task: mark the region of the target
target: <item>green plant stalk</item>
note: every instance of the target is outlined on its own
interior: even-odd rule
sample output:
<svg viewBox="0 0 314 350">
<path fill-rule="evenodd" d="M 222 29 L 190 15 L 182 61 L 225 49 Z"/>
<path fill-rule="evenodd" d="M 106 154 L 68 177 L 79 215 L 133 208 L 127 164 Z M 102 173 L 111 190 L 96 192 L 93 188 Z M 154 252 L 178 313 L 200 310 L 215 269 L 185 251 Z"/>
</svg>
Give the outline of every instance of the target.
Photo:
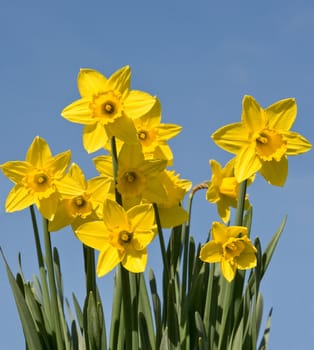
<svg viewBox="0 0 314 350">
<path fill-rule="evenodd" d="M 89 295 L 90 291 L 92 291 L 94 296 L 98 302 L 97 291 L 96 278 L 95 257 L 94 249 L 83 244 L 84 267 L 85 271 L 86 291 L 86 295 Z"/>
<path fill-rule="evenodd" d="M 54 318 L 54 323 L 56 335 L 58 350 L 62 350 L 66 348 L 65 347 L 61 329 L 61 323 L 57 295 L 57 291 L 56 287 L 54 267 L 52 253 L 52 248 L 51 243 L 50 234 L 48 230 L 48 220 L 44 218 L 43 221 L 43 227 L 44 239 L 46 258 L 46 263 L 47 267 L 49 284 L 50 288 L 51 298 L 52 313 Z"/>
<path fill-rule="evenodd" d="M 131 291 L 129 273 L 122 265 L 121 267 L 120 273 L 123 305 L 124 317 L 125 342 L 126 348 L 128 350 L 136 349 L 138 346 L 138 334 L 132 332 L 132 307 L 132 302 L 136 295 L 131 295 Z M 115 137 L 111 137 L 111 149 L 113 168 L 113 173 L 115 188 L 115 192 L 116 202 L 122 206 L 122 199 L 121 195 L 117 190 L 118 160 Z"/>
<path fill-rule="evenodd" d="M 242 294 L 244 279 L 244 270 L 236 273 L 235 279 L 231 282 L 227 282 L 223 276 L 221 275 L 220 279 L 222 292 L 222 317 L 219 334 L 219 342 L 218 349 L 226 348 L 226 344 L 228 344 L 229 339 L 228 337 L 231 333 L 229 328 L 232 327 L 234 314 L 235 304 L 239 305 Z M 247 179 L 240 184 L 238 196 L 237 208 L 236 212 L 235 221 L 235 226 L 242 226 L 243 220 L 245 202 L 247 183 Z"/>
</svg>

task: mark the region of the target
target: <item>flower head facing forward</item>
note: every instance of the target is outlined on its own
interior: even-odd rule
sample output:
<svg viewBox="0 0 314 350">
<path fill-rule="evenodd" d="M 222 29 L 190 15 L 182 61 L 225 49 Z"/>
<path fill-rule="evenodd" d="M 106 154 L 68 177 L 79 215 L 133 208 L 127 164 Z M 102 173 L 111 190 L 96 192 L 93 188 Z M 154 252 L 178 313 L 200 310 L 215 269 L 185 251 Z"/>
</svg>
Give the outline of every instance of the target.
<svg viewBox="0 0 314 350">
<path fill-rule="evenodd" d="M 5 206 L 7 212 L 12 212 L 24 209 L 29 206 L 35 204 L 45 218 L 52 219 L 56 211 L 60 195 L 57 190 L 57 184 L 63 177 L 70 161 L 71 152 L 67 151 L 54 156 L 52 156 L 49 146 L 45 140 L 37 136 L 33 141 L 27 152 L 25 161 L 10 161 L 1 165 L 1 169 L 8 178 L 16 184 L 8 195 Z"/>
<path fill-rule="evenodd" d="M 62 197 L 59 204 L 55 215 L 52 221 L 50 221 L 48 227 L 49 231 L 56 231 L 70 224 L 74 229 L 84 222 L 99 219 L 102 217 L 102 207 L 103 201 L 108 195 L 111 185 L 110 179 L 104 177 L 98 176 L 88 180 L 85 179 L 85 175 L 77 164 L 73 163 L 68 173 L 58 184 L 58 189 Z"/>
<path fill-rule="evenodd" d="M 208 242 L 201 248 L 200 255 L 200 259 L 205 262 L 212 263 L 220 263 L 222 273 L 229 282 L 233 280 L 238 269 L 243 270 L 254 268 L 257 262 L 256 254 L 256 249 L 248 237 L 247 228 L 242 226 L 226 226 L 218 222 L 214 222 L 212 226 L 212 232 L 213 240 Z"/>
<path fill-rule="evenodd" d="M 156 98 L 147 93 L 135 90 L 130 90 L 130 83 L 131 71 L 129 66 L 124 66 L 113 74 L 108 79 L 98 71 L 91 69 L 81 69 L 78 76 L 78 89 L 82 98 L 70 104 L 62 111 L 61 115 L 68 120 L 85 125 L 83 133 L 83 143 L 86 150 L 90 153 L 98 150 L 106 145 L 108 141 L 108 137 L 115 136 L 126 142 L 132 143 L 137 142 L 137 134 L 132 119 L 137 118 L 146 113 L 153 107 L 156 102 Z"/>
<path fill-rule="evenodd" d="M 290 130 L 296 117 L 297 109 L 295 99 L 291 98 L 281 100 L 263 109 L 253 97 L 244 95 L 243 102 L 242 118 L 241 122 L 227 125 L 217 130 L 212 136 L 215 143 L 226 151 L 236 154 L 235 163 L 235 176 L 238 182 L 241 182 L 248 178 L 258 171 L 270 183 L 277 186 L 284 186 L 288 172 L 288 163 L 287 156 L 301 154 L 310 150 L 312 146 L 304 137 L 297 133 Z"/>
<path fill-rule="evenodd" d="M 230 207 L 237 208 L 237 202 L 239 190 L 239 184 L 234 175 L 234 158 L 226 164 L 224 168 L 222 168 L 221 164 L 215 160 L 210 160 L 210 164 L 212 172 L 212 176 L 210 181 L 208 183 L 208 188 L 206 194 L 206 199 L 210 202 L 216 204 L 218 213 L 221 219 L 226 223 L 230 220 Z M 249 205 L 248 196 L 246 196 L 245 203 L 246 210 Z"/>
<path fill-rule="evenodd" d="M 103 210 L 103 221 L 97 221 L 85 223 L 76 229 L 76 235 L 83 243 L 100 251 L 97 267 L 97 272 L 98 276 L 103 276 L 114 268 L 120 261 L 126 269 L 134 273 L 143 272 L 145 269 L 147 261 L 147 245 L 155 238 L 156 230 L 154 211 L 151 204 L 144 204 L 135 206 L 127 211 L 121 206 L 114 201 L 108 199 L 104 201 Z"/>
</svg>

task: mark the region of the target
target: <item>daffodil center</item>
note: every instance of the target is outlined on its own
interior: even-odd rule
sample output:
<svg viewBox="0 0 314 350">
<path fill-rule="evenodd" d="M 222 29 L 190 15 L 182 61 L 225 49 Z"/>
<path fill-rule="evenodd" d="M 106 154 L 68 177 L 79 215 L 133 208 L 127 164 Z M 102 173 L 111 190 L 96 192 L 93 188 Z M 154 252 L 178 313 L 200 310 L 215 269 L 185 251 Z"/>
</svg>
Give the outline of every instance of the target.
<svg viewBox="0 0 314 350">
<path fill-rule="evenodd" d="M 239 183 L 237 182 L 235 177 L 227 177 L 223 178 L 221 183 L 219 187 L 219 192 L 224 195 L 237 199 L 238 195 L 239 185 Z"/>
<path fill-rule="evenodd" d="M 130 243 L 131 239 L 132 241 L 133 233 L 126 231 L 121 231 L 119 234 L 119 241 L 121 245 L 122 243 L 122 245 Z"/>
<path fill-rule="evenodd" d="M 146 140 L 148 136 L 146 131 L 141 130 L 141 131 L 138 132 L 138 138 L 141 140 L 139 141 L 144 141 Z"/>
<path fill-rule="evenodd" d="M 268 129 L 264 129 L 257 135 L 256 140 L 256 153 L 262 160 L 267 161 L 275 160 L 279 162 L 286 152 L 286 143 L 281 135 L 277 131 Z"/>
<path fill-rule="evenodd" d="M 136 174 L 133 172 L 126 172 L 124 175 L 124 177 L 126 181 L 126 182 L 131 183 L 135 182 L 136 180 Z"/>
<path fill-rule="evenodd" d="M 241 254 L 245 247 L 245 243 L 240 240 L 236 240 L 236 241 L 227 242 L 224 246 L 224 258 L 228 260 L 238 256 Z"/>
<path fill-rule="evenodd" d="M 95 95 L 90 105 L 90 108 L 92 112 L 93 118 L 97 120 L 101 123 L 105 125 L 114 122 L 117 118 L 121 116 L 121 110 L 122 106 L 120 93 L 116 91 L 110 91 Z"/>
<path fill-rule="evenodd" d="M 86 204 L 86 200 L 81 196 L 77 196 L 79 197 L 75 197 L 73 200 L 73 204 L 77 207 L 82 207 Z"/>
<path fill-rule="evenodd" d="M 48 177 L 44 174 L 39 174 L 35 175 L 35 181 L 37 184 L 38 185 L 42 185 L 46 183 L 48 179 Z"/>
<path fill-rule="evenodd" d="M 27 177 L 27 185 L 32 191 L 39 192 L 46 192 L 49 188 L 53 191 L 55 190 L 51 188 L 52 184 L 52 183 L 51 179 L 47 173 L 42 170 L 34 170 L 36 171 L 30 173 Z"/>
</svg>

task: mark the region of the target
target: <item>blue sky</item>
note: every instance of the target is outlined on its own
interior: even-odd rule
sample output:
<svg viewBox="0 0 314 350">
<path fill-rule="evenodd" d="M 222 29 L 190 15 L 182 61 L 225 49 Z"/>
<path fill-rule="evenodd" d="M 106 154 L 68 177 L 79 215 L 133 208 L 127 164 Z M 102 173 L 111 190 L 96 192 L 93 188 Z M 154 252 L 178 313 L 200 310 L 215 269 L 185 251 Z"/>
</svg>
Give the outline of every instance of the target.
<svg viewBox="0 0 314 350">
<path fill-rule="evenodd" d="M 183 132 L 170 143 L 175 157 L 174 169 L 196 184 L 210 177 L 209 159 L 214 158 L 224 164 L 231 156 L 216 147 L 209 137 L 217 128 L 240 119 L 242 97 L 246 94 L 252 95 L 265 107 L 282 98 L 295 97 L 298 105 L 298 115 L 293 130 L 301 133 L 314 143 L 314 105 L 313 101 L 314 81 L 314 5 L 312 1 L 219 1 L 200 0 L 192 1 L 161 0 L 157 2 L 140 0 L 128 1 L 56 1 L 52 3 L 30 0 L 25 2 L 3 0 L 0 4 L 0 73 L 1 119 L 2 123 L 0 163 L 23 158 L 34 136 L 39 135 L 46 139 L 55 154 L 71 148 L 74 159 L 90 177 L 96 174 L 91 161 L 92 156 L 86 155 L 81 143 L 81 126 L 70 123 L 60 117 L 60 111 L 68 104 L 79 97 L 76 84 L 77 71 L 83 67 L 94 68 L 108 75 L 128 63 L 132 70 L 132 88 L 147 91 L 160 98 L 163 109 L 163 122 L 183 125 Z M 288 214 L 287 225 L 268 272 L 262 284 L 266 312 L 272 305 L 274 309 L 269 349 L 310 349 L 314 333 L 314 282 L 313 259 L 314 234 L 311 222 L 314 172 L 313 151 L 301 156 L 289 159 L 289 176 L 284 188 L 271 187 L 259 175 L 249 192 L 254 209 L 252 237 L 259 236 L 264 247 L 279 225 L 284 215 Z M 17 254 L 21 252 L 25 275 L 29 278 L 37 272 L 29 211 L 8 214 L 4 213 L 4 202 L 12 184 L 2 175 L 0 190 L 0 244 L 13 270 L 17 272 Z M 84 291 L 80 244 L 74 238 L 69 229 L 54 234 L 53 241 L 60 251 L 66 292 L 69 298 L 73 290 L 79 297 Z M 17 313 L 3 264 L 0 263 L 0 335 L 2 348 L 23 349 L 23 337 Z M 192 233 L 199 242 L 204 240 L 212 221 L 217 220 L 216 209 L 205 201 L 205 193 L 197 193 L 192 219 Z M 105 302 L 110 306 L 111 275 L 99 280 Z M 153 245 L 149 263 L 151 267 L 158 263 L 157 246 Z"/>
</svg>

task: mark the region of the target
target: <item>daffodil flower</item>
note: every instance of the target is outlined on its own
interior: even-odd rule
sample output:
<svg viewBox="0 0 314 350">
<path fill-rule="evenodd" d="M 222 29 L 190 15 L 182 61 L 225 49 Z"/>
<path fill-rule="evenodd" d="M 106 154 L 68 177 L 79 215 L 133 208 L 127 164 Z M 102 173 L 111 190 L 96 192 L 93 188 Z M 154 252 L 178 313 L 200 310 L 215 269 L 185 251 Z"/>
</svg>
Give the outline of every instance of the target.
<svg viewBox="0 0 314 350">
<path fill-rule="evenodd" d="M 114 73 L 108 79 L 98 71 L 91 69 L 81 69 L 78 76 L 78 88 L 82 99 L 75 101 L 69 105 L 62 111 L 61 115 L 66 119 L 73 122 L 85 125 L 83 132 L 83 144 L 88 153 L 96 151 L 105 146 L 111 136 L 115 136 L 126 142 L 132 143 L 137 141 L 137 134 L 132 120 L 141 116 L 149 111 L 156 102 L 156 98 L 147 93 L 135 90 L 130 90 L 130 83 L 131 71 L 129 66 L 125 66 Z"/>
<path fill-rule="evenodd" d="M 55 214 L 59 200 L 60 195 L 57 190 L 57 184 L 63 177 L 70 161 L 71 156 L 71 152 L 67 151 L 52 157 L 50 149 L 47 143 L 44 139 L 37 136 L 34 139 L 27 152 L 25 161 L 10 161 L 1 165 L 1 169 L 8 178 L 15 183 L 6 200 L 5 206 L 7 212 L 12 212 L 24 209 L 34 204 L 36 205 L 43 216 L 48 219 L 51 220 Z"/>
<path fill-rule="evenodd" d="M 212 172 L 212 176 L 210 181 L 208 183 L 208 188 L 206 194 L 206 199 L 210 202 L 216 204 L 218 213 L 221 219 L 226 223 L 230 220 L 230 207 L 237 208 L 237 202 L 239 190 L 239 184 L 234 175 L 234 158 L 226 164 L 224 168 L 222 168 L 221 164 L 215 160 L 210 160 L 210 164 Z M 246 210 L 249 205 L 248 197 L 246 194 L 245 205 Z M 252 178 L 250 182 L 252 182 Z"/>
<path fill-rule="evenodd" d="M 226 226 L 218 222 L 213 222 L 212 227 L 212 234 L 213 240 L 206 243 L 200 250 L 200 259 L 205 262 L 210 263 L 221 263 L 221 270 L 223 275 L 229 282 L 233 280 L 238 269 L 243 270 L 254 268 L 257 262 L 256 253 L 256 249 L 248 237 L 247 228 L 240 226 Z"/>
<path fill-rule="evenodd" d="M 147 262 L 147 246 L 154 238 L 156 234 L 156 228 L 153 208 L 151 204 L 146 204 L 135 206 L 127 211 L 121 206 L 114 201 L 106 199 L 103 206 L 103 221 L 97 221 L 85 223 L 76 229 L 76 235 L 84 244 L 100 251 L 98 259 L 97 270 L 97 275 L 102 276 L 106 274 L 121 262 L 125 269 L 135 273 L 144 272 Z"/>
<path fill-rule="evenodd" d="M 145 160 L 140 144 L 124 144 L 121 149 L 118 156 L 117 190 L 121 194 L 123 201 L 123 206 L 128 207 L 137 204 L 143 199 L 152 203 L 159 203 L 167 199 L 167 193 L 159 176 L 165 168 L 167 164 L 167 160 Z M 97 170 L 104 176 L 112 176 L 112 162 L 110 156 L 100 156 L 93 159 Z M 132 203 L 128 206 L 127 202 Z"/>
<path fill-rule="evenodd" d="M 73 163 L 68 173 L 58 184 L 58 189 L 62 197 L 59 204 L 55 215 L 52 221 L 50 221 L 48 227 L 49 231 L 56 231 L 70 224 L 74 230 L 85 221 L 98 220 L 101 218 L 103 210 L 102 208 L 103 200 L 108 196 L 111 185 L 111 181 L 107 178 L 99 176 L 86 180 L 83 172 L 77 164 Z"/>
<path fill-rule="evenodd" d="M 230 124 L 218 129 L 212 136 L 215 143 L 226 151 L 236 154 L 235 161 L 235 176 L 238 182 L 243 181 L 259 171 L 266 180 L 270 183 L 277 186 L 283 186 L 286 180 L 288 172 L 288 163 L 287 156 L 297 155 L 309 151 L 312 146 L 309 141 L 299 134 L 290 130 L 295 120 L 297 112 L 297 107 L 295 99 L 291 98 L 284 99 L 277 102 L 264 109 L 258 103 L 252 96 L 244 96 L 243 101 L 242 118 L 241 122 Z"/>
</svg>

